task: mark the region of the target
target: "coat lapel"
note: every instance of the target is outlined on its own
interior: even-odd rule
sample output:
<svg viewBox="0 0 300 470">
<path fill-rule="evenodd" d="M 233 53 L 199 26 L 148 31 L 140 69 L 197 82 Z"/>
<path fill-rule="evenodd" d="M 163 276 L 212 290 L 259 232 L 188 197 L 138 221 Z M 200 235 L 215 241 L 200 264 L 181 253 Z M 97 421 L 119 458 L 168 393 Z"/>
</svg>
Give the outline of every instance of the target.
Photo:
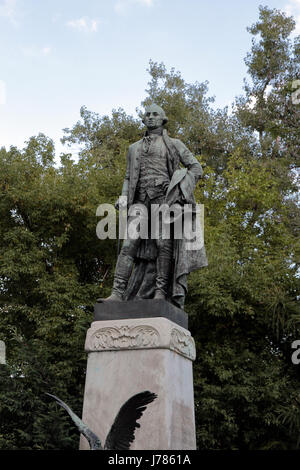
<svg viewBox="0 0 300 470">
<path fill-rule="evenodd" d="M 141 140 L 133 147 L 132 151 L 131 164 L 130 177 L 129 198 L 129 204 L 132 204 L 135 192 L 136 186 L 138 181 L 140 170 L 140 163 L 141 155 L 143 150 L 142 145 L 143 147 L 143 140 Z"/>
</svg>

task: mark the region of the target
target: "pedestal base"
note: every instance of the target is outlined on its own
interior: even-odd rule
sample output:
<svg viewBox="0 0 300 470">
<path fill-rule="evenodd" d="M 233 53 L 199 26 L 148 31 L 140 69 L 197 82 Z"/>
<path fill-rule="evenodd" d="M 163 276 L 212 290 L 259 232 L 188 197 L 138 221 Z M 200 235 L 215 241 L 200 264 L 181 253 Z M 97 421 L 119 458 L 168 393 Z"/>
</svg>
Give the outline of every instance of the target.
<svg viewBox="0 0 300 470">
<path fill-rule="evenodd" d="M 95 315 L 94 320 L 96 321 L 119 320 L 126 319 L 149 318 L 164 317 L 186 329 L 188 328 L 188 316 L 184 311 L 165 300 L 149 299 L 145 299 L 141 300 L 135 300 L 119 302 L 117 301 L 111 301 L 96 304 L 94 310 Z"/>
<path fill-rule="evenodd" d="M 188 331 L 166 318 L 156 317 L 156 318 L 97 321 L 93 323 L 87 334 L 86 347 L 88 358 L 83 413 L 83 420 L 100 438 L 103 445 L 112 424 L 121 406 L 133 395 L 146 390 L 156 393 L 158 398 L 148 406 L 139 422 L 141 427 L 135 431 L 135 440 L 131 447 L 132 450 L 187 450 L 196 448 L 194 409 L 192 362 L 195 358 L 195 347 L 193 339 Z M 89 449 L 87 441 L 81 436 L 80 450 Z"/>
</svg>

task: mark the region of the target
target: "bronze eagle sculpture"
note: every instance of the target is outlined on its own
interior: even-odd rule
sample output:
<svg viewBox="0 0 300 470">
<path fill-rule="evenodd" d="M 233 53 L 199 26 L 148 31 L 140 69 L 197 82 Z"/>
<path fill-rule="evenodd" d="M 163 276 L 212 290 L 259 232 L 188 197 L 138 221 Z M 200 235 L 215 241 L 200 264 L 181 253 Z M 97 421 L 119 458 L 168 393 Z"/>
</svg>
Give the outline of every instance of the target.
<svg viewBox="0 0 300 470">
<path fill-rule="evenodd" d="M 154 401 L 157 397 L 157 395 L 148 391 L 144 391 L 133 396 L 127 401 L 123 405 L 120 409 L 115 419 L 107 436 L 105 443 L 103 448 L 100 440 L 96 434 L 87 427 L 84 423 L 71 409 L 67 404 L 57 397 L 48 393 L 45 393 L 56 400 L 68 413 L 77 427 L 79 431 L 88 441 L 90 446 L 90 450 L 129 450 L 131 444 L 135 438 L 135 429 L 140 427 L 140 425 L 137 421 L 143 414 L 148 404 Z"/>
</svg>

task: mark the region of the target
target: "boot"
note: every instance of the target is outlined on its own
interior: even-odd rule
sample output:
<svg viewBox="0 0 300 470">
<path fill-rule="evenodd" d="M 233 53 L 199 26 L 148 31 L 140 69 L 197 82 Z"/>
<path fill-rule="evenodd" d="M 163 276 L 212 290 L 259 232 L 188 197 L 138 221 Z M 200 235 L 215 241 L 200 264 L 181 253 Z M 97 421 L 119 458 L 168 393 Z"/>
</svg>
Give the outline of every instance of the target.
<svg viewBox="0 0 300 470">
<path fill-rule="evenodd" d="M 97 299 L 98 304 L 99 303 L 111 301 L 122 301 L 128 282 L 130 276 L 132 271 L 133 263 L 134 262 L 133 258 L 127 255 L 122 255 L 122 252 L 118 258 L 115 273 L 113 286 L 111 295 L 109 297 Z"/>
<path fill-rule="evenodd" d="M 169 282 L 171 269 L 171 256 L 163 256 L 159 255 L 157 259 L 156 266 L 157 264 L 157 272 L 155 292 L 154 299 L 167 300 Z"/>
</svg>

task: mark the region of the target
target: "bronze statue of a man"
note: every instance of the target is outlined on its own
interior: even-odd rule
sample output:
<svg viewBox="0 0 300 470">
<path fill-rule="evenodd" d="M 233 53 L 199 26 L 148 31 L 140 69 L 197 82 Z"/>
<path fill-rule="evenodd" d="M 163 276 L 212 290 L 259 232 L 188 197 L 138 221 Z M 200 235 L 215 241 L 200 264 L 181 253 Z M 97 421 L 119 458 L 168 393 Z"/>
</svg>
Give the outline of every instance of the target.
<svg viewBox="0 0 300 470">
<path fill-rule="evenodd" d="M 203 173 L 200 163 L 180 140 L 169 137 L 164 127 L 168 120 L 163 109 L 154 103 L 146 108 L 143 121 L 147 128 L 146 132 L 143 138 L 129 147 L 127 158 L 127 168 L 121 196 L 126 196 L 128 208 L 135 204 L 142 204 L 150 211 L 154 204 L 160 205 L 165 204 L 171 205 L 175 203 L 182 205 L 186 203 L 195 206 L 193 191 L 197 182 Z M 134 239 L 125 239 L 117 262 L 111 296 L 101 301 L 118 301 L 143 298 L 165 299 L 182 308 L 187 290 L 187 276 L 189 272 L 207 264 L 204 246 L 193 252 L 185 252 L 185 240 L 176 240 L 171 237 L 165 239 L 162 235 L 161 225 L 157 239 L 144 240 L 140 238 Z M 186 168 L 180 171 L 180 165 Z"/>
</svg>

